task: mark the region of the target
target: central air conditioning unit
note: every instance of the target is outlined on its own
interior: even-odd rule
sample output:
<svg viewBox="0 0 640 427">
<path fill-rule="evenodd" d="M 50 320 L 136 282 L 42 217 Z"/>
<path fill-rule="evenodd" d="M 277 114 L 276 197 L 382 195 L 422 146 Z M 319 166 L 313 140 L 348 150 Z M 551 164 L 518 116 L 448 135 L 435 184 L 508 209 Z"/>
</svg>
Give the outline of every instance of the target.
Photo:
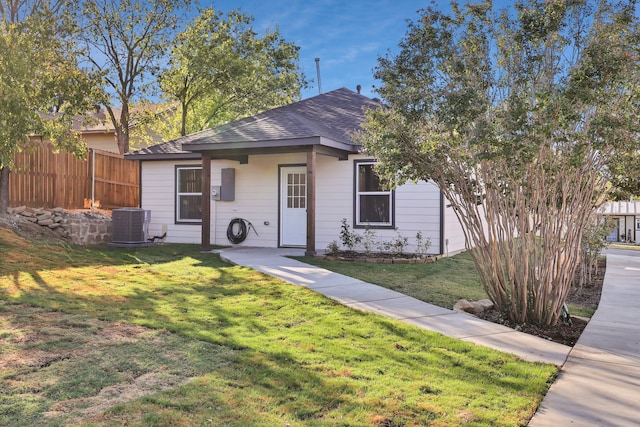
<svg viewBox="0 0 640 427">
<path fill-rule="evenodd" d="M 112 244 L 117 245 L 133 246 L 148 245 L 147 236 L 147 232 L 150 219 L 151 211 L 138 208 L 121 208 L 112 210 Z"/>
</svg>

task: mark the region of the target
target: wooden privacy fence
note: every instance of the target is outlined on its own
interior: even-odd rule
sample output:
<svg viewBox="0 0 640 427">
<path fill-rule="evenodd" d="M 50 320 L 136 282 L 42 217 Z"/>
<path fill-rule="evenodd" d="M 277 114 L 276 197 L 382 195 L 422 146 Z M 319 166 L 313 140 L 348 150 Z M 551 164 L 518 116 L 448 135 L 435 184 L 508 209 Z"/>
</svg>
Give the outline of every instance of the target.
<svg viewBox="0 0 640 427">
<path fill-rule="evenodd" d="M 139 161 L 124 160 L 122 155 L 99 150 L 89 149 L 85 161 L 65 152 L 54 153 L 52 144 L 40 144 L 37 148 L 18 153 L 15 158 L 15 167 L 11 172 L 9 178 L 9 207 L 22 206 L 52 208 L 78 209 L 90 207 L 91 196 L 102 208 L 135 207 L 139 206 Z"/>
</svg>

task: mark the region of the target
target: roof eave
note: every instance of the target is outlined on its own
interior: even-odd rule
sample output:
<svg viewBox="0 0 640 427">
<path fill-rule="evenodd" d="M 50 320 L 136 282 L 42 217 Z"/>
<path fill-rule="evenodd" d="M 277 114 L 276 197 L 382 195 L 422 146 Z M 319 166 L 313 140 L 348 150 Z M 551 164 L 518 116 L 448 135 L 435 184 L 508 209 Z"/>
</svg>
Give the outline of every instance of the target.
<svg viewBox="0 0 640 427">
<path fill-rule="evenodd" d="M 125 159 L 132 160 L 154 161 L 167 160 L 184 160 L 201 159 L 201 153 L 194 153 L 188 152 L 186 153 L 131 153 L 125 154 Z"/>
<path fill-rule="evenodd" d="M 287 148 L 296 149 L 296 151 L 304 147 L 321 146 L 351 153 L 356 153 L 360 151 L 361 146 L 353 143 L 333 140 L 328 138 L 317 136 L 312 137 L 277 140 L 269 140 L 249 141 L 218 143 L 188 143 L 182 144 L 182 149 L 186 151 L 199 152 L 234 151 L 241 151 L 245 150 L 249 151 L 262 150 L 269 151 L 271 150 L 281 152 Z"/>
</svg>

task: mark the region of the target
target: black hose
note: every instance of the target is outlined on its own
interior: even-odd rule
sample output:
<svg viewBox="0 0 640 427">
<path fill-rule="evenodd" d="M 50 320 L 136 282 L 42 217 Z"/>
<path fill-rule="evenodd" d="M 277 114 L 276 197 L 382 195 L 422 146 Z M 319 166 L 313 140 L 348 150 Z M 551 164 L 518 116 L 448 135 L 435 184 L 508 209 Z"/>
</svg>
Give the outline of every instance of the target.
<svg viewBox="0 0 640 427">
<path fill-rule="evenodd" d="M 167 233 L 166 232 L 161 235 L 162 236 L 157 236 L 149 237 L 147 240 L 151 242 L 155 242 L 156 239 L 161 240 L 162 240 L 166 237 Z"/>
<path fill-rule="evenodd" d="M 244 241 L 247 237 L 249 228 L 253 228 L 254 232 L 258 235 L 257 232 L 253 226 L 249 221 L 242 218 L 235 218 L 231 220 L 227 229 L 227 237 L 230 242 L 234 244 L 238 244 Z M 238 225 L 238 231 L 234 232 L 235 225 Z"/>
</svg>

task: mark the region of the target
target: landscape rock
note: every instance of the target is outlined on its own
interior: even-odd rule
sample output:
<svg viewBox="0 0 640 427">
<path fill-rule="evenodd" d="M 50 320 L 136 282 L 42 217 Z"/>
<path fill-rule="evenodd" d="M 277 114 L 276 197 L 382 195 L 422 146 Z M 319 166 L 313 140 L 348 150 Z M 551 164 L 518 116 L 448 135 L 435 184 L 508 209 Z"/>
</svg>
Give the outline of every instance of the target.
<svg viewBox="0 0 640 427">
<path fill-rule="evenodd" d="M 28 208 L 25 206 L 19 206 L 21 207 L 12 208 L 11 212 L 8 213 L 17 214 L 21 214 Z"/>
<path fill-rule="evenodd" d="M 9 208 L 8 213 L 17 220 L 16 224 L 27 222 L 35 224 L 36 229 L 40 226 L 45 238 L 47 236 L 45 232 L 52 233 L 49 237 L 64 238 L 75 244 L 85 245 L 104 244 L 110 242 L 112 233 L 111 226 L 111 215 L 97 212 L 93 213 L 66 211 L 62 208 L 47 209 L 41 208 L 33 208 L 22 206 L 15 208 Z"/>
<path fill-rule="evenodd" d="M 454 311 L 463 312 L 469 313 L 475 315 L 481 315 L 485 312 L 493 308 L 493 304 L 490 300 L 486 299 L 481 300 L 473 302 L 465 299 L 461 299 L 454 305 L 453 309 Z"/>
<path fill-rule="evenodd" d="M 483 311 L 487 311 L 493 309 L 494 307 L 494 305 L 492 301 L 488 299 L 483 299 L 476 302 L 476 304 L 477 304 L 483 308 Z"/>
<path fill-rule="evenodd" d="M 37 214 L 38 221 L 48 220 L 48 219 L 52 218 L 53 214 L 50 212 L 46 212 L 46 211 L 39 214 Z"/>
<path fill-rule="evenodd" d="M 465 299 L 461 299 L 453 306 L 453 310 L 455 311 L 462 312 L 473 313 L 475 309 L 475 307 L 473 303 Z"/>
</svg>

